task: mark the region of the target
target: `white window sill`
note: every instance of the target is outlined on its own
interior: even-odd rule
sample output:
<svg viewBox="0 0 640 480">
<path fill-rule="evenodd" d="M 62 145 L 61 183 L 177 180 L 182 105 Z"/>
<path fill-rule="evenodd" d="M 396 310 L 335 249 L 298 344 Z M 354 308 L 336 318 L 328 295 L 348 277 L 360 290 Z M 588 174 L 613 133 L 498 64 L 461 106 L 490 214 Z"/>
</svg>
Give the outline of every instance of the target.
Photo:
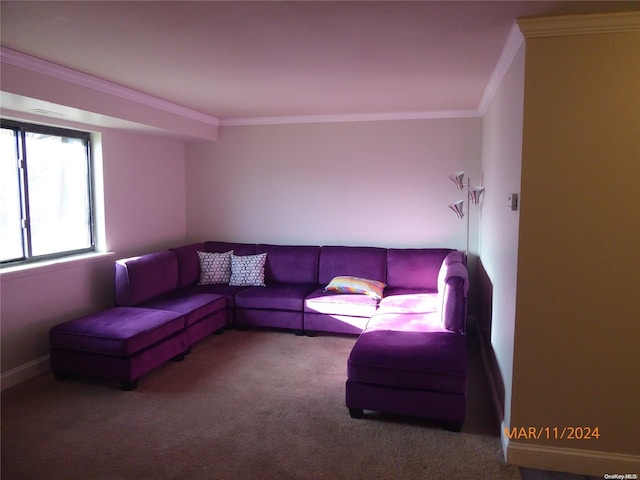
<svg viewBox="0 0 640 480">
<path fill-rule="evenodd" d="M 114 252 L 92 252 L 92 253 L 77 255 L 66 257 L 19 265 L 0 268 L 0 276 L 3 281 L 15 279 L 52 272 L 58 270 L 63 270 L 73 268 L 92 263 L 101 262 L 114 258 Z"/>
</svg>

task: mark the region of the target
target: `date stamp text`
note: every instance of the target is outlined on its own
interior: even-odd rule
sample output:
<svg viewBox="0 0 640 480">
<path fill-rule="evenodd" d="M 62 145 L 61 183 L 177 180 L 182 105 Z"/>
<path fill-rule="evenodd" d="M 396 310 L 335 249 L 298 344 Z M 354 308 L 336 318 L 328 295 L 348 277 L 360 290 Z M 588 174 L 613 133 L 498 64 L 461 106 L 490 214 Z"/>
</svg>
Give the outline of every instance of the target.
<svg viewBox="0 0 640 480">
<path fill-rule="evenodd" d="M 588 426 L 537 426 L 517 427 L 509 428 L 505 427 L 503 433 L 505 437 L 510 440 L 559 440 L 563 439 L 570 440 L 596 440 L 600 438 L 600 432 L 597 426 L 592 427 Z"/>
</svg>

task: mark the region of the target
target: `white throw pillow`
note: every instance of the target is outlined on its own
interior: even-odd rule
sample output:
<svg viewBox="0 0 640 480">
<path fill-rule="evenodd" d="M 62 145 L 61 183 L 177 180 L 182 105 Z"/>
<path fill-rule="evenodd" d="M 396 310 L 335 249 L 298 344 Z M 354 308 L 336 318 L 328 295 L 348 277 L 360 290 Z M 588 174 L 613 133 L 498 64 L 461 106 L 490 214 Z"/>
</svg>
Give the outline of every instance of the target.
<svg viewBox="0 0 640 480">
<path fill-rule="evenodd" d="M 227 252 L 221 253 L 203 252 L 199 251 L 197 252 L 200 264 L 200 276 L 198 285 L 221 284 L 229 283 L 231 275 L 231 259 L 233 255 L 233 250 Z"/>
<path fill-rule="evenodd" d="M 232 255 L 231 260 L 231 277 L 229 283 L 232 286 L 265 286 L 265 279 L 264 268 L 266 261 L 267 253 L 264 253 L 255 255 L 239 256 Z"/>
</svg>

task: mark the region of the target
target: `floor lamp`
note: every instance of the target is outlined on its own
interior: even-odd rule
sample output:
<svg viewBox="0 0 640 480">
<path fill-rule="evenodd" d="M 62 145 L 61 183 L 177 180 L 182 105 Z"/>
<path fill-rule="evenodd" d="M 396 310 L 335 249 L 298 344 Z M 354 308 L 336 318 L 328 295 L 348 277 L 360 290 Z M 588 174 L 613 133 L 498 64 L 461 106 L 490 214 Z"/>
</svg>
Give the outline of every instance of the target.
<svg viewBox="0 0 640 480">
<path fill-rule="evenodd" d="M 466 210 L 464 206 L 466 200 L 460 200 L 448 206 L 456 213 L 456 215 L 461 219 L 465 218 L 465 209 L 466 211 L 466 235 L 465 262 L 469 253 L 469 229 L 470 225 L 469 221 L 470 205 L 472 203 L 476 205 L 480 203 L 480 200 L 484 191 L 484 186 L 479 186 L 471 187 L 470 177 L 467 177 L 465 186 L 464 171 L 459 171 L 449 175 L 449 179 L 457 186 L 458 190 L 467 189 L 467 196 L 466 201 L 467 205 Z"/>
</svg>

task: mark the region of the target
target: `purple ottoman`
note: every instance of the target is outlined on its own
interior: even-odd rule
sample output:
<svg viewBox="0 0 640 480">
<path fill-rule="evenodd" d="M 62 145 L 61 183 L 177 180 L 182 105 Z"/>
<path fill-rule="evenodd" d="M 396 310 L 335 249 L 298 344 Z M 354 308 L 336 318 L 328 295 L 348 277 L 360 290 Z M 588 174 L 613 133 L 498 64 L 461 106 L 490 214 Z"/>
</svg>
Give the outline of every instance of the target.
<svg viewBox="0 0 640 480">
<path fill-rule="evenodd" d="M 180 361 L 188 350 L 188 340 L 185 331 L 185 317 L 179 313 L 145 308 L 127 307 L 116 307 L 98 313 L 62 323 L 50 328 L 50 360 L 52 370 L 57 379 L 64 378 L 70 375 L 80 375 L 120 381 L 124 390 L 135 390 L 139 378 L 172 358 Z"/>
<path fill-rule="evenodd" d="M 466 339 L 458 333 L 446 331 L 418 331 L 366 330 L 355 343 L 348 360 L 348 379 L 346 383 L 346 404 L 352 417 L 361 418 L 365 409 L 387 413 L 432 419 L 444 422 L 450 430 L 459 431 L 465 416 L 465 398 L 467 367 Z"/>
</svg>

